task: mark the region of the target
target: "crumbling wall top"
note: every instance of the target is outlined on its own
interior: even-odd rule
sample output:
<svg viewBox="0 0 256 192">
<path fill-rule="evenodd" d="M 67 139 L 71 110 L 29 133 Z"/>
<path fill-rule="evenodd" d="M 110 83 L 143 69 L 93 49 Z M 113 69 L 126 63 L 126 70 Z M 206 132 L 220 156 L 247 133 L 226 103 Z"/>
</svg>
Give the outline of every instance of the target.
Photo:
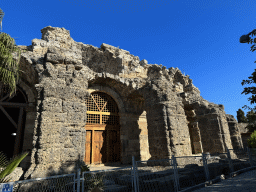
<svg viewBox="0 0 256 192">
<path fill-rule="evenodd" d="M 159 85 L 161 89 L 166 90 L 166 83 L 170 89 L 174 88 L 174 92 L 178 93 L 185 92 L 191 95 L 200 95 L 199 89 L 194 86 L 188 75 L 183 75 L 181 71 L 177 68 L 172 67 L 168 69 L 164 66 L 160 64 L 148 64 L 148 61 L 144 59 L 140 60 L 138 56 L 130 54 L 130 52 L 108 44 L 104 43 L 99 48 L 94 46 L 74 41 L 70 35 L 70 31 L 63 28 L 48 26 L 40 30 L 42 34 L 42 39 L 32 39 L 32 46 L 27 46 L 27 52 L 21 55 L 31 64 L 42 64 L 46 57 L 46 62 L 50 62 L 53 64 L 70 64 L 79 65 L 81 69 L 84 67 L 91 70 L 90 74 L 107 73 L 124 78 L 135 79 L 139 78 L 144 81 L 153 81 Z M 165 81 L 165 84 L 160 82 Z"/>
<path fill-rule="evenodd" d="M 42 29 L 41 28 L 42 38 L 40 39 L 47 41 L 47 42 L 51 41 L 55 41 L 71 39 L 69 30 L 64 29 L 66 28 L 62 28 L 56 27 L 48 26 L 46 27 Z"/>
</svg>

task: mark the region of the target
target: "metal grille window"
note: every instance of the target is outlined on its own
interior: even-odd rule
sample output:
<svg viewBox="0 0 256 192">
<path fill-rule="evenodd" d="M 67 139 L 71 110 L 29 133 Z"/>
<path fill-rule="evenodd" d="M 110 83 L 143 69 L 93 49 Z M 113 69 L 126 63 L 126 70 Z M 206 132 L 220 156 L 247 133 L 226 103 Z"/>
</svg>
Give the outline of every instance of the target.
<svg viewBox="0 0 256 192">
<path fill-rule="evenodd" d="M 86 100 L 87 108 L 87 124 L 109 124 L 113 125 L 118 123 L 119 122 L 118 113 L 118 108 L 114 100 L 108 95 L 104 93 L 100 92 L 95 92 L 91 94 L 91 96 Z"/>
<path fill-rule="evenodd" d="M 112 124 L 110 125 L 118 124 L 119 121 L 118 116 L 110 115 L 102 115 L 102 124 Z"/>
<path fill-rule="evenodd" d="M 100 115 L 98 114 L 87 114 L 87 123 L 92 124 L 99 124 L 100 122 Z"/>
</svg>

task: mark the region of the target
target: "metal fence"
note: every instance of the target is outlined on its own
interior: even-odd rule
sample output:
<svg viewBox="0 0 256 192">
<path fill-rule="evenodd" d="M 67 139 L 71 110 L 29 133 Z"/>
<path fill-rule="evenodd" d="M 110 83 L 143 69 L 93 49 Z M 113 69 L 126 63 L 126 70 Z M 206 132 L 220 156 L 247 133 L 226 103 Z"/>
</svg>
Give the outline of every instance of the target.
<svg viewBox="0 0 256 192">
<path fill-rule="evenodd" d="M 134 185 L 133 179 L 134 171 L 131 166 L 128 168 L 119 168 L 107 170 L 95 171 L 91 172 L 91 171 L 82 173 L 82 177 L 80 181 L 81 183 L 80 187 L 81 185 L 80 191 L 83 192 L 89 192 L 95 188 L 96 187 L 97 187 L 103 191 L 107 192 L 111 192 L 113 191 L 117 192 L 119 191 L 126 192 L 130 192 L 134 191 Z"/>
<path fill-rule="evenodd" d="M 65 192 L 73 192 L 75 191 L 75 187 L 76 175 L 75 173 L 72 174 L 60 175 L 43 178 L 41 178 L 26 180 L 11 182 L 0 185 L 0 192 L 51 192 Z"/>
<path fill-rule="evenodd" d="M 248 147 L 243 149 L 227 149 L 225 153 L 207 154 L 189 156 L 177 157 L 172 156 L 172 159 L 159 160 L 139 161 L 135 161 L 135 166 L 136 174 L 134 175 L 135 179 L 134 192 L 150 192 L 165 191 L 167 192 L 190 191 L 197 188 L 217 182 L 228 177 L 232 177 L 241 172 L 249 170 L 256 167 L 256 151 L 251 151 Z"/>
<path fill-rule="evenodd" d="M 189 156 L 177 157 L 172 156 L 172 159 L 153 160 L 143 161 L 135 161 L 134 156 L 132 159 L 132 166 L 128 167 L 105 170 L 84 172 L 81 173 L 79 169 L 77 173 L 49 177 L 12 182 L 0 184 L 0 192 L 5 191 L 21 192 L 25 191 L 28 192 L 32 191 L 45 192 L 90 192 L 96 187 L 102 191 L 109 192 L 153 192 L 164 191 L 168 192 L 189 191 L 197 187 L 204 185 L 210 185 L 215 182 L 226 177 L 235 176 L 239 171 L 241 172 L 249 169 L 256 168 L 256 151 L 246 148 L 244 149 L 227 149 L 227 153 L 206 154 Z"/>
<path fill-rule="evenodd" d="M 134 170 L 130 167 L 123 167 L 125 168 L 120 168 L 105 170 L 96 171 L 80 172 L 80 168 L 76 173 L 63 175 L 59 175 L 50 177 L 33 179 L 20 181 L 11 182 L 0 184 L 0 192 L 4 191 L 5 192 L 90 192 L 97 187 L 101 190 L 106 192 L 110 192 L 114 191 L 116 192 L 120 191 L 125 192 L 130 192 L 134 191 L 134 185 L 132 178 L 134 178 Z"/>
</svg>

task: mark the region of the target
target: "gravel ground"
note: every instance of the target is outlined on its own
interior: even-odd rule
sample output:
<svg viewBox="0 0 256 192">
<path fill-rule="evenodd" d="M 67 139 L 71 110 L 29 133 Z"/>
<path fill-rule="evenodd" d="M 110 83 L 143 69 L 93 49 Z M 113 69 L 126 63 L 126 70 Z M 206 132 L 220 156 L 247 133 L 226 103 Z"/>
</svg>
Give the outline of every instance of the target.
<svg viewBox="0 0 256 192">
<path fill-rule="evenodd" d="M 238 175 L 235 177 L 224 180 L 221 181 L 221 182 L 213 184 L 213 185 L 202 188 L 201 189 L 193 190 L 193 192 L 256 192 L 256 170 L 252 170 Z"/>
</svg>

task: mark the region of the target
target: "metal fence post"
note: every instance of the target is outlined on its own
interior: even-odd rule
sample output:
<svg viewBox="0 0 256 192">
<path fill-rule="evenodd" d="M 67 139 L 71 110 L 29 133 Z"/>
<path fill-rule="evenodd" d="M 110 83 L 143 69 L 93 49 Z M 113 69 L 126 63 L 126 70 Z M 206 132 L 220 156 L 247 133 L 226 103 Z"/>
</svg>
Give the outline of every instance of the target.
<svg viewBox="0 0 256 192">
<path fill-rule="evenodd" d="M 206 181 L 209 183 L 210 183 L 210 179 L 208 166 L 207 161 L 206 154 L 202 153 L 203 164 L 205 172 L 206 177 Z"/>
<path fill-rule="evenodd" d="M 231 171 L 231 175 L 230 173 L 231 177 L 232 175 L 234 171 L 234 170 L 231 157 L 229 149 L 227 147 L 227 154 L 229 162 L 229 167 Z"/>
<path fill-rule="evenodd" d="M 179 177 L 177 169 L 177 165 L 176 158 L 175 159 L 174 155 L 172 155 L 172 164 L 174 171 L 174 180 L 175 178 L 174 183 L 174 189 L 175 187 L 174 191 L 177 192 L 180 190 L 179 181 Z"/>
<path fill-rule="evenodd" d="M 80 192 L 80 175 L 81 169 L 79 168 L 77 172 L 77 192 Z"/>
<path fill-rule="evenodd" d="M 253 166 L 253 161 L 251 156 L 251 152 L 249 147 L 247 147 L 247 151 L 249 159 L 251 166 Z"/>
<path fill-rule="evenodd" d="M 132 160 L 133 170 L 133 176 L 134 190 L 135 192 L 139 192 L 139 188 L 137 174 L 137 168 L 134 156 L 132 156 Z"/>
<path fill-rule="evenodd" d="M 76 174 L 74 174 L 73 180 L 74 178 L 73 187 L 73 192 L 76 192 Z"/>
<path fill-rule="evenodd" d="M 86 188 L 84 186 L 85 182 L 85 178 L 84 177 L 85 173 L 83 171 L 82 174 L 82 192 L 84 192 L 84 188 Z"/>
</svg>

